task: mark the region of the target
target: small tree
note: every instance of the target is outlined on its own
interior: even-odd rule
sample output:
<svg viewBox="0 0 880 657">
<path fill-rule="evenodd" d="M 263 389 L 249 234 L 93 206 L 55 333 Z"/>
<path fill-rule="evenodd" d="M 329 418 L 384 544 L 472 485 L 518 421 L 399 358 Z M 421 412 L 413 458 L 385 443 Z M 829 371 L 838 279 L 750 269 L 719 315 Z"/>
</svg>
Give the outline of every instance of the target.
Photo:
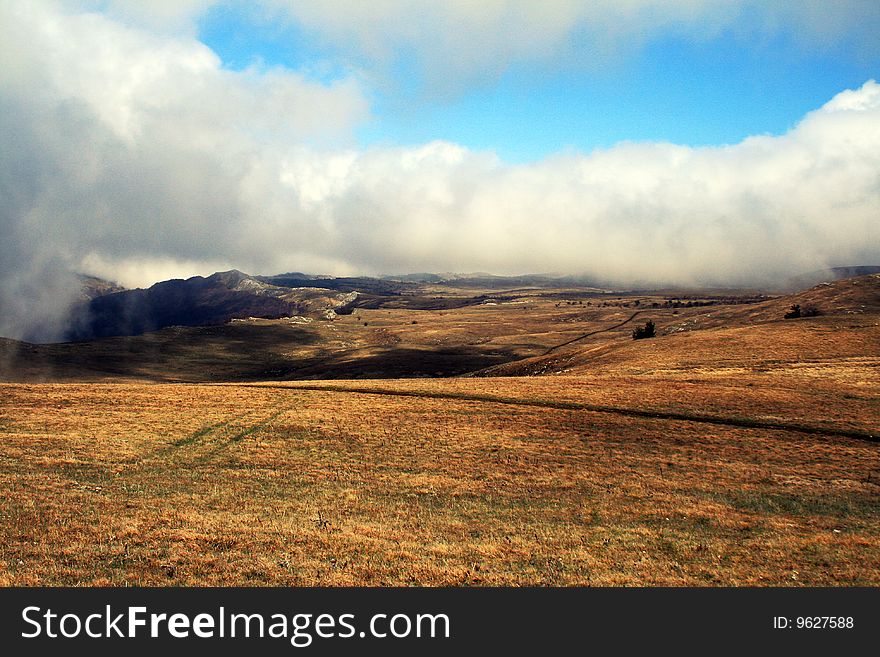
<svg viewBox="0 0 880 657">
<path fill-rule="evenodd" d="M 632 336 L 634 340 L 656 337 L 656 328 L 654 323 L 652 320 L 648 320 L 644 326 L 635 328 L 632 332 Z"/>
</svg>

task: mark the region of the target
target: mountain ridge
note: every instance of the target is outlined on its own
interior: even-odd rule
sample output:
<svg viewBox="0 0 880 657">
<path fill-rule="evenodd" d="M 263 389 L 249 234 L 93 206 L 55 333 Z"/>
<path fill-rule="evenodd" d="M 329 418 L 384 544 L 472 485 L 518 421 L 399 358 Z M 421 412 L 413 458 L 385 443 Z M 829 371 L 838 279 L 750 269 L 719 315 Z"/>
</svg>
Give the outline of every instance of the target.
<svg viewBox="0 0 880 657">
<path fill-rule="evenodd" d="M 196 276 L 185 279 L 173 279 L 157 283 L 145 289 L 124 290 L 98 296 L 78 306 L 74 311 L 72 325 L 65 335 L 66 341 L 80 341 L 106 337 L 138 335 L 172 326 L 207 326 L 224 324 L 234 319 L 256 318 L 271 319 L 301 315 L 317 316 L 328 311 L 340 309 L 355 300 L 350 293 L 336 293 L 320 288 L 306 288 L 292 289 L 275 286 L 234 269 L 223 272 L 217 272 L 207 277 Z"/>
</svg>

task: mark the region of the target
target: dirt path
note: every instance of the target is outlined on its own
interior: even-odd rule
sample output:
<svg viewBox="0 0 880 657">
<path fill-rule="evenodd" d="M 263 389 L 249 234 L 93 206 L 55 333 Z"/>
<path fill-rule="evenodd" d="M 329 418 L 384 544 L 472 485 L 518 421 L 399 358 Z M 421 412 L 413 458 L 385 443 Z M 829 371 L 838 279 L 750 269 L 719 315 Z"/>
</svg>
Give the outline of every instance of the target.
<svg viewBox="0 0 880 657">
<path fill-rule="evenodd" d="M 585 339 L 594 335 L 610 331 L 620 327 L 631 321 L 642 312 L 641 310 L 635 312 L 625 320 L 612 326 L 587 333 L 575 338 L 549 348 L 543 355 L 545 356 L 550 354 L 555 350 L 574 343 Z"/>
<path fill-rule="evenodd" d="M 444 399 L 536 407 L 576 410 L 632 417 L 666 420 L 673 420 L 727 426 L 739 428 L 789 431 L 814 435 L 841 437 L 873 442 L 880 442 L 880 436 L 863 431 L 837 429 L 784 422 L 768 421 L 748 418 L 715 416 L 691 413 L 618 407 L 575 402 L 534 399 L 523 399 L 451 392 L 436 392 L 397 390 L 351 386 L 236 384 L 241 387 L 279 389 L 291 391 L 306 390 L 352 394 L 359 394 Z"/>
<path fill-rule="evenodd" d="M 196 462 L 209 457 L 239 441 L 254 435 L 294 407 L 284 407 L 267 414 L 263 411 L 248 410 L 243 413 L 231 414 L 227 419 L 203 426 L 189 435 L 143 456 L 128 465 L 124 470 L 125 475 L 130 476 L 146 470 L 166 467 L 169 460 L 178 465 L 183 462 Z"/>
</svg>

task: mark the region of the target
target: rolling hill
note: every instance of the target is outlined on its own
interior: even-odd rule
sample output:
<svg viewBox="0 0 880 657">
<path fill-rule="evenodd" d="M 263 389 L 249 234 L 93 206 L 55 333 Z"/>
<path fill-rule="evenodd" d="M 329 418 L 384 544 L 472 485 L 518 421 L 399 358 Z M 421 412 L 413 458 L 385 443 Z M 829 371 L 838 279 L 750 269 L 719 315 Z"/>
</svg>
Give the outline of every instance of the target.
<svg viewBox="0 0 880 657">
<path fill-rule="evenodd" d="M 233 271 L 100 296 L 90 301 L 91 322 L 82 326 L 74 342 L 42 345 L 0 340 L 0 363 L 4 380 L 46 380 L 147 379 L 157 381 L 215 381 L 478 376 L 532 376 L 710 366 L 753 366 L 780 361 L 805 363 L 818 359 L 871 357 L 880 353 L 877 323 L 880 315 L 880 277 L 871 275 L 822 284 L 792 295 L 770 298 L 752 293 L 615 293 L 573 288 L 507 290 L 502 295 L 486 289 L 438 289 L 435 284 L 412 285 L 406 294 L 382 296 L 322 288 L 286 288 Z M 633 342 L 632 329 L 650 318 L 657 324 L 657 338 Z M 793 304 L 819 309 L 820 316 L 791 320 L 782 318 Z"/>
<path fill-rule="evenodd" d="M 645 372 L 654 369 L 727 365 L 740 367 L 785 361 L 804 363 L 819 359 L 880 357 L 880 275 L 875 274 L 820 284 L 802 292 L 752 304 L 697 307 L 683 310 L 647 309 L 617 316 L 630 320 L 571 342 L 540 355 L 493 367 L 474 373 L 479 376 L 527 376 L 543 374 L 581 374 L 612 370 Z M 658 326 L 658 338 L 636 342 L 629 339 L 632 327 L 650 319 Z M 785 315 L 793 305 L 817 309 L 819 316 L 785 320 Z"/>
<path fill-rule="evenodd" d="M 312 315 L 343 308 L 357 297 L 356 293 L 342 293 L 321 288 L 295 288 L 281 287 L 264 282 L 235 270 L 213 274 L 206 278 L 197 276 L 184 280 L 172 280 L 158 283 L 147 289 L 128 290 L 96 296 L 74 310 L 75 319 L 66 337 L 68 341 L 81 341 L 104 337 L 138 335 L 172 326 L 197 326 L 220 325 L 232 320 L 251 317 L 276 318 L 303 315 Z"/>
</svg>

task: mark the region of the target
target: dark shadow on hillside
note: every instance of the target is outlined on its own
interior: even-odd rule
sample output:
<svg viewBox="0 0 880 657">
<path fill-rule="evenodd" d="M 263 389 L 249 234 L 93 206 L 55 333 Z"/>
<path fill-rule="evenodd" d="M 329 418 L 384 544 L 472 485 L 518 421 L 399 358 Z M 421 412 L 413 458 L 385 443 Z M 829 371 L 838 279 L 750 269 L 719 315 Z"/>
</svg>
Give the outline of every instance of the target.
<svg viewBox="0 0 880 657">
<path fill-rule="evenodd" d="M 159 381 L 202 382 L 237 382 L 241 381 L 429 377 L 456 376 L 515 360 L 519 357 L 514 351 L 467 346 L 439 349 L 393 348 L 334 352 L 306 349 L 298 356 L 299 347 L 313 347 L 321 339 L 313 331 L 291 326 L 254 326 L 230 324 L 222 327 L 169 328 L 140 336 L 108 338 L 86 342 L 37 345 L 12 341 L 0 342 L 0 379 L 12 381 L 61 381 L 115 379 L 145 379 Z"/>
<path fill-rule="evenodd" d="M 3 380 L 31 381 L 44 380 L 87 380 L 112 377 L 176 381 L 215 381 L 259 378 L 269 371 L 281 371 L 291 362 L 277 353 L 279 348 L 288 349 L 312 345 L 319 339 L 313 332 L 295 326 L 270 326 L 256 327 L 232 324 L 221 326 L 199 327 L 172 327 L 138 336 L 107 338 L 85 342 L 45 344 L 38 345 L 4 340 L 0 346 L 0 374 Z"/>
<path fill-rule="evenodd" d="M 471 346 L 462 348 L 430 350 L 425 349 L 397 348 L 389 349 L 367 356 L 352 357 L 346 354 L 324 358 L 316 358 L 283 365 L 283 372 L 275 371 L 269 376 L 257 377 L 290 380 L 341 379 L 383 379 L 457 376 L 488 367 L 516 360 L 519 356 L 512 351 L 502 350 L 482 351 Z"/>
</svg>

